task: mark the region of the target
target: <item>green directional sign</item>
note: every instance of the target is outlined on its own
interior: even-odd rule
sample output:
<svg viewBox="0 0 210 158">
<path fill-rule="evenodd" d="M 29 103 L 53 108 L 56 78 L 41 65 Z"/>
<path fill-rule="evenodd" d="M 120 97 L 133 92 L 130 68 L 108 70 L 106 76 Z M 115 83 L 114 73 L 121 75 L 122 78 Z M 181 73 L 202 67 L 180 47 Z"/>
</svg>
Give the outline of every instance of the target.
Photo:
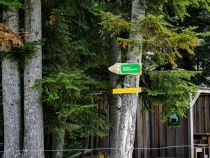
<svg viewBox="0 0 210 158">
<path fill-rule="evenodd" d="M 122 75 L 129 75 L 127 74 L 134 75 L 140 75 L 142 72 L 142 67 L 140 63 L 117 63 L 108 68 L 109 70 L 110 71 L 117 74 Z"/>
<path fill-rule="evenodd" d="M 140 64 L 122 64 L 121 67 L 121 73 L 124 74 L 141 73 L 139 72 L 141 72 L 141 68 Z"/>
</svg>

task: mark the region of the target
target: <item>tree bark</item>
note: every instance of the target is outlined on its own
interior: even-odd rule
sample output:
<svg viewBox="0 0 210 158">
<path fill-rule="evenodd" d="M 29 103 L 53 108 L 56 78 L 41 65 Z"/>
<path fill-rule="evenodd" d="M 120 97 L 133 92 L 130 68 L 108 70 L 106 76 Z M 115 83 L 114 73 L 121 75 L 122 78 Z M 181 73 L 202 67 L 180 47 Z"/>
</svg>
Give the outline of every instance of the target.
<svg viewBox="0 0 210 158">
<path fill-rule="evenodd" d="M 133 149 L 135 137 L 135 135 L 136 113 L 138 104 L 138 94 L 123 94 L 122 98 L 121 119 L 119 132 L 118 143 L 117 145 L 118 149 L 118 154 L 117 158 L 132 158 Z M 127 56 L 127 63 L 141 63 L 142 49 L 141 45 L 131 45 L 129 48 Z M 132 3 L 132 15 L 131 20 L 132 22 L 136 22 L 140 19 L 137 18 L 144 15 L 144 10 L 142 6 L 140 4 L 140 0 L 133 0 Z M 140 78 L 139 74 L 138 76 L 126 75 L 124 82 L 124 87 L 139 87 L 139 82 Z M 141 34 L 131 34 L 130 36 L 137 39 L 141 38 Z"/>
<path fill-rule="evenodd" d="M 14 60 L 4 58 L 2 61 L 2 86 L 3 104 L 4 126 L 4 158 L 16 158 L 20 156 L 21 126 L 21 102 L 20 81 L 20 73 L 18 64 L 19 63 Z M 18 10 L 18 9 L 9 6 L 8 10 L 3 13 L 3 20 L 8 27 L 14 32 L 18 32 L 19 27 Z"/>
<path fill-rule="evenodd" d="M 52 149 L 57 151 L 53 151 L 53 153 L 52 158 L 63 158 L 64 141 L 65 134 L 65 130 L 63 129 L 58 129 L 53 133 L 52 144 Z"/>
<path fill-rule="evenodd" d="M 117 137 L 119 132 L 120 116 L 121 101 L 121 97 L 118 95 L 111 95 L 109 101 L 109 108 L 111 128 L 110 131 L 110 157 L 112 158 L 116 158 L 117 151 L 116 149 L 117 141 Z M 121 53 L 119 44 L 117 43 L 116 39 L 112 39 L 111 44 L 111 56 L 110 54 L 111 60 L 111 65 L 116 63 L 121 62 Z M 110 79 L 110 84 L 112 87 L 113 88 L 120 87 L 119 83 L 117 83 L 118 77 L 118 75 L 112 73 L 111 72 L 109 77 Z"/>
<path fill-rule="evenodd" d="M 35 52 L 30 59 L 25 59 L 24 72 L 24 128 L 24 158 L 44 158 L 44 140 L 43 119 L 43 111 L 41 101 L 41 94 L 38 90 L 33 87 L 36 81 L 42 78 L 42 51 L 41 46 L 36 46 Z M 25 0 L 25 27 L 26 31 L 29 35 L 26 40 L 26 42 L 31 42 L 41 40 L 41 0 Z"/>
</svg>

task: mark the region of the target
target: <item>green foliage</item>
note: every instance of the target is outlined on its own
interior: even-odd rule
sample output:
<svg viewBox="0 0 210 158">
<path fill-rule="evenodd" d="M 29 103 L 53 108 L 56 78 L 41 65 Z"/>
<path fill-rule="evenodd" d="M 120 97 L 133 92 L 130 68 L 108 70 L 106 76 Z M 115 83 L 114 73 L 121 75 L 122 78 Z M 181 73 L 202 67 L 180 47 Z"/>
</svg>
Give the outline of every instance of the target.
<svg viewBox="0 0 210 158">
<path fill-rule="evenodd" d="M 202 71 L 202 73 L 198 75 L 197 75 L 195 80 L 197 84 L 202 84 L 202 86 L 209 86 L 210 84 L 209 80 L 210 72 L 209 65 L 210 57 L 208 51 L 209 53 L 209 45 L 210 47 L 209 39 L 210 39 L 208 35 L 210 30 L 210 22 L 209 24 L 210 18 L 210 14 L 206 11 L 202 9 L 196 9 L 192 8 L 188 10 L 188 11 L 191 16 L 191 17 L 186 18 L 184 21 L 179 23 L 180 24 L 177 25 L 186 27 L 191 26 L 197 26 L 196 30 L 194 31 L 200 32 L 205 35 L 201 35 L 201 36 L 204 40 L 205 41 L 201 43 L 203 44 L 197 48 L 195 53 L 195 57 L 193 58 L 186 55 L 185 52 L 182 53 L 184 57 L 179 61 L 179 65 L 184 68 L 190 70 L 195 70 Z"/>
<path fill-rule="evenodd" d="M 147 0 L 146 2 L 147 10 L 147 14 L 158 15 L 164 15 L 164 16 L 169 18 L 174 17 L 177 19 L 179 18 L 180 19 L 183 21 L 187 16 L 190 16 L 189 12 L 188 14 L 188 10 L 191 6 L 191 8 L 200 8 L 204 9 L 208 11 L 210 10 L 210 1 L 208 0 Z"/>
<path fill-rule="evenodd" d="M 67 118 L 68 122 L 67 127 L 68 125 L 67 131 L 71 134 L 76 135 L 73 133 L 78 133 L 80 137 L 85 138 L 83 137 L 87 138 L 89 136 L 93 135 L 101 137 L 104 137 L 106 134 L 104 130 L 109 128 L 109 124 L 105 121 L 105 118 L 103 114 L 98 111 L 97 110 L 95 106 L 96 105 L 84 105 L 82 106 L 78 106 L 72 107 L 72 108 L 69 112 L 69 113 L 65 111 L 61 116 L 62 117 Z M 70 119 L 71 116 L 71 121 Z"/>
<path fill-rule="evenodd" d="M 110 13 L 101 13 L 102 24 L 103 28 L 109 32 L 113 35 L 118 36 L 118 40 L 124 48 L 136 45 L 140 47 L 142 44 L 143 48 L 143 57 L 142 61 L 144 69 L 143 74 L 141 78 L 141 86 L 146 88 L 143 91 L 142 96 L 146 106 L 151 105 L 145 110 L 151 110 L 155 106 L 162 106 L 162 120 L 166 121 L 169 116 L 174 113 L 184 117 L 186 112 L 189 107 L 189 93 L 193 93 L 197 90 L 197 86 L 191 82 L 191 77 L 195 76 L 196 72 L 192 72 L 185 70 L 153 71 L 162 67 L 167 69 L 171 69 L 177 66 L 179 59 L 183 57 L 182 52 L 184 51 L 191 55 L 194 55 L 195 48 L 199 46 L 203 40 L 199 38 L 201 34 L 194 31 L 198 28 L 197 27 L 177 28 L 165 21 L 163 19 L 161 16 L 153 16 L 149 15 L 145 17 L 141 17 L 140 22 L 136 23 L 132 23 L 127 21 L 119 16 L 116 16 Z M 140 33 L 142 38 L 140 39 L 125 38 L 119 37 L 124 32 L 128 32 L 132 34 Z M 168 68 L 165 67 L 169 66 Z"/>
<path fill-rule="evenodd" d="M 89 136 L 91 134 L 104 135 L 103 130 L 98 130 L 96 124 L 103 128 L 107 126 L 101 113 L 97 111 L 92 100 L 96 102 L 100 100 L 99 96 L 93 94 L 93 92 L 107 91 L 108 73 L 107 69 L 109 61 L 108 61 L 110 46 L 109 35 L 118 36 L 118 40 L 125 49 L 133 45 L 139 45 L 143 44 L 144 48 L 143 60 L 144 64 L 144 70 L 153 70 L 160 66 L 172 63 L 175 67 L 178 59 L 182 57 L 181 51 L 186 51 L 190 54 L 194 54 L 195 47 L 200 45 L 201 41 L 198 37 L 194 27 L 177 29 L 159 17 L 149 16 L 142 19 L 140 23 L 134 24 L 129 22 L 131 7 L 131 1 L 105 1 L 75 0 L 73 1 L 65 0 L 61 3 L 59 0 L 43 0 L 43 34 L 46 39 L 43 56 L 44 72 L 44 78 L 41 82 L 43 85 L 43 99 L 45 114 L 45 119 L 46 127 L 51 128 L 64 128 L 70 133 L 69 137 L 73 140 L 73 144 L 77 144 L 81 137 Z M 148 104 L 161 105 L 164 107 L 163 118 L 174 112 L 183 115 L 186 110 L 188 98 L 187 99 L 188 92 L 193 92 L 197 87 L 190 82 L 191 72 L 188 77 L 187 72 L 175 71 L 159 72 L 152 74 L 152 72 L 147 73 L 144 71 L 144 80 L 145 91 L 143 95 Z M 165 12 L 165 15 L 172 17 L 177 15 L 182 18 L 187 15 L 187 8 L 195 2 L 178 0 L 181 4 L 175 1 L 151 0 L 146 3 L 155 7 L 160 13 Z M 143 35 L 142 40 L 127 38 L 129 33 L 139 33 Z M 176 9 L 169 15 L 166 11 L 170 8 Z M 148 15 L 152 13 L 148 4 L 146 8 Z M 120 16 L 115 16 L 110 13 L 100 11 L 110 11 Z M 167 84 L 163 84 L 163 79 L 167 80 Z M 149 56 L 147 51 L 150 51 L 153 55 Z M 102 30 L 102 28 L 108 30 L 108 33 Z M 58 72 L 65 70 L 65 73 Z M 99 12 L 101 19 L 98 17 Z M 185 92 L 182 97 L 183 91 Z"/>
<path fill-rule="evenodd" d="M 47 19 L 46 25 L 44 25 L 44 31 L 43 29 L 44 37 L 46 37 L 46 41 L 47 51 L 54 55 L 55 57 L 62 54 L 68 50 L 71 50 L 70 44 L 71 40 L 71 34 L 69 31 L 69 23 L 65 18 L 61 10 L 57 9 L 52 9 L 50 13 L 49 17 L 46 17 Z"/>
<path fill-rule="evenodd" d="M 168 24 L 163 22 L 159 19 L 155 17 L 151 16 L 142 19 L 139 29 L 145 41 L 143 42 L 144 52 L 146 52 L 150 51 L 155 53 L 159 53 L 165 58 L 169 61 L 168 62 L 175 66 L 176 66 L 176 59 L 178 58 L 182 58 L 182 56 L 180 52 L 180 50 L 185 50 L 190 54 L 194 54 L 195 47 L 199 46 L 200 45 L 202 40 L 198 38 L 197 34 L 194 30 L 195 28 L 190 27 L 185 29 L 177 30 L 173 29 L 175 28 L 169 28 L 165 26 L 169 26 Z"/>
<path fill-rule="evenodd" d="M 105 54 L 106 50 L 102 49 L 106 43 L 101 35 L 100 29 L 98 26 L 98 18 L 92 12 L 89 7 L 92 3 L 86 5 L 86 2 L 82 1 L 77 4 L 75 1 L 71 2 L 76 4 L 73 5 L 78 8 L 80 12 L 75 11 L 75 14 L 67 13 L 64 8 L 67 7 L 62 3 L 57 4 L 56 9 L 54 8 L 45 14 L 51 16 L 53 11 L 55 22 L 50 26 L 48 21 L 46 26 L 44 24 L 44 34 L 46 38 L 46 46 L 45 44 L 46 52 L 44 55 L 44 59 L 47 59 L 47 63 L 53 63 L 57 65 L 61 68 L 67 67 L 72 70 L 81 69 L 86 71 L 90 71 L 90 69 L 97 68 L 104 65 L 107 59 Z M 46 17 L 46 20 L 48 20 L 48 17 Z M 95 28 L 94 30 L 91 28 Z"/>
<path fill-rule="evenodd" d="M 198 8 L 198 7 L 203 8 L 204 8 L 209 11 L 210 11 L 210 1 L 208 0 L 192 0 L 188 1 L 184 0 L 173 0 L 173 7 L 176 14 L 183 20 L 185 16 L 189 16 L 189 14 L 187 12 L 188 7 L 190 6 Z"/>
<path fill-rule="evenodd" d="M 130 22 L 124 19 L 120 16 L 116 16 L 109 12 L 101 12 L 100 17 L 101 15 L 101 22 L 102 20 L 101 24 L 103 28 L 109 31 L 110 31 L 112 36 L 117 35 L 119 35 L 121 32 L 126 31 L 130 32 L 133 26 L 134 25 Z"/>
<path fill-rule="evenodd" d="M 71 73 L 62 72 L 60 73 L 51 75 L 42 79 L 37 85 L 42 89 L 43 95 L 42 100 L 43 98 L 43 103 L 46 109 L 51 108 L 52 111 L 49 118 L 55 120 L 50 128 L 49 124 L 47 123 L 48 128 L 54 129 L 55 128 L 65 128 L 67 132 L 71 135 L 75 137 L 87 137 L 93 135 L 104 136 L 106 134 L 102 131 L 110 126 L 105 120 L 104 116 L 97 111 L 95 105 L 91 104 L 92 100 L 92 95 L 88 95 L 86 93 L 89 89 L 89 83 L 86 83 L 82 74 L 77 72 L 75 73 L 71 72 Z M 85 92 L 84 94 L 81 92 Z M 57 122 L 57 124 L 54 123 Z"/>
<path fill-rule="evenodd" d="M 162 112 L 162 121 L 166 121 L 168 117 L 172 114 L 176 114 L 180 116 L 185 116 L 185 114 L 189 107 L 189 95 L 190 93 L 194 94 L 198 87 L 191 82 L 191 77 L 195 76 L 198 72 L 194 72 L 185 70 L 170 70 L 168 71 L 157 71 L 145 72 L 143 76 L 142 77 L 142 82 L 145 86 L 145 88 L 142 93 L 143 99 L 146 103 L 148 105 L 155 105 L 162 106 L 163 111 Z"/>
<path fill-rule="evenodd" d="M 84 0 L 80 1 L 77 0 L 73 1 L 65 0 L 61 3 L 60 1 L 44 0 L 42 4 L 43 16 L 43 36 L 46 40 L 43 50 L 43 80 L 41 81 L 43 86 L 43 100 L 46 131 L 51 132 L 56 128 L 64 128 L 67 132 L 65 141 L 70 141 L 66 146 L 73 148 L 84 148 L 85 144 L 84 140 L 91 134 L 93 135 L 104 136 L 104 129 L 109 126 L 101 112 L 96 109 L 95 104 L 101 100 L 101 96 L 93 94 L 96 93 L 106 91 L 108 84 L 107 85 L 108 72 L 105 68 L 107 63 L 107 53 L 109 48 L 106 39 L 103 37 L 101 29 L 98 24 L 99 19 L 95 14 L 93 10 L 94 6 L 93 1 Z M 71 87 L 67 89 L 68 86 Z"/>
<path fill-rule="evenodd" d="M 152 16 L 148 16 L 141 18 L 140 22 L 135 24 L 131 24 L 131 23 L 126 21 L 119 16 L 116 16 L 110 13 L 102 13 L 101 15 L 103 20 L 102 24 L 104 28 L 113 33 L 113 35 L 117 35 L 121 32 L 125 30 L 131 33 L 139 33 L 142 35 L 142 39 L 138 40 L 130 38 L 128 39 L 124 39 L 120 38 L 119 42 L 120 41 L 122 45 L 126 45 L 143 44 L 143 50 L 146 54 L 148 51 L 161 54 L 161 56 L 173 65 L 176 66 L 176 59 L 182 57 L 179 51 L 180 49 L 185 50 L 190 54 L 194 54 L 194 49 L 201 44 L 202 40 L 198 38 L 198 34 L 194 31 L 195 27 L 191 27 L 184 29 L 180 29 L 178 30 L 168 23 L 164 21 L 159 17 Z"/>
<path fill-rule="evenodd" d="M 23 6 L 21 2 L 19 1 L 21 0 L 0 0 L 0 5 L 11 7 L 9 6 L 13 6 L 17 8 L 21 8 Z"/>
</svg>

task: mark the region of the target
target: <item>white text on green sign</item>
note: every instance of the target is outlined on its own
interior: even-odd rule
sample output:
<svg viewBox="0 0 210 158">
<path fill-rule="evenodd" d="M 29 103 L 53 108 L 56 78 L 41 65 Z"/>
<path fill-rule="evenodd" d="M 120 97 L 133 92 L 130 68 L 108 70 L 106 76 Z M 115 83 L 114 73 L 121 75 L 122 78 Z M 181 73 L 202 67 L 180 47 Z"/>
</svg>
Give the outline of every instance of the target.
<svg viewBox="0 0 210 158">
<path fill-rule="evenodd" d="M 142 71 L 142 67 L 140 63 L 117 63 L 115 64 L 107 69 L 109 69 L 109 71 L 110 71 L 117 74 L 122 75 L 129 75 L 127 74 L 134 75 L 140 75 Z"/>
</svg>

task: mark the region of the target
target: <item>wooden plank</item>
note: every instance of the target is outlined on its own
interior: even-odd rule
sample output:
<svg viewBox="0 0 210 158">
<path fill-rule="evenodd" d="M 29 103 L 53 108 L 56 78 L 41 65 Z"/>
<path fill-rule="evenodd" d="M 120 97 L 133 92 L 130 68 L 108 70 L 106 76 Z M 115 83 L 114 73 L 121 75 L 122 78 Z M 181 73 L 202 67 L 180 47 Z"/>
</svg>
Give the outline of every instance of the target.
<svg viewBox="0 0 210 158">
<path fill-rule="evenodd" d="M 156 141 L 157 147 L 160 147 L 160 110 L 159 106 L 156 106 L 156 112 L 157 110 L 156 115 L 156 126 L 157 124 L 156 136 L 157 140 L 156 138 L 157 143 Z M 157 154 L 159 157 L 160 153 L 160 150 L 157 150 Z"/>
<path fill-rule="evenodd" d="M 151 147 L 150 146 L 150 130 L 149 126 L 150 128 L 149 114 L 150 113 L 146 112 L 144 114 L 144 146 L 142 147 L 147 148 Z M 149 150 L 144 150 L 144 158 L 145 158 L 149 157 Z"/>
<path fill-rule="evenodd" d="M 183 127 L 184 129 L 183 124 L 183 120 L 181 117 L 180 120 L 181 118 L 180 123 L 180 127 L 176 127 L 176 146 L 180 146 L 184 144 L 183 131 L 184 133 Z M 176 147 L 176 157 L 183 157 L 183 148 L 178 147 L 177 149 Z"/>
<path fill-rule="evenodd" d="M 210 136 L 208 136 L 208 150 L 210 151 Z M 210 158 L 210 152 L 209 153 L 208 158 Z"/>
<path fill-rule="evenodd" d="M 151 147 L 154 148 L 156 147 L 155 142 L 155 112 L 154 111 L 150 113 L 151 120 L 151 124 L 150 128 L 151 132 Z M 155 151 L 153 150 L 150 151 L 151 157 L 155 157 Z"/>
<path fill-rule="evenodd" d="M 143 134 L 142 139 L 143 144 L 142 142 L 142 148 L 146 147 L 145 146 L 145 138 L 147 134 L 145 131 L 145 114 L 146 113 L 142 112 L 142 130 Z M 147 152 L 147 151 L 143 149 L 142 152 L 142 156 L 141 154 L 142 158 L 145 158 L 145 152 Z M 143 108 L 143 107 L 142 106 L 142 108 Z"/>
<path fill-rule="evenodd" d="M 135 143 L 135 148 L 140 148 L 143 146 L 142 135 L 143 137 L 142 126 L 142 115 L 140 111 L 141 111 L 142 105 L 139 101 L 139 103 L 137 109 L 136 127 L 136 131 L 135 138 L 136 136 Z M 134 158 L 142 158 L 141 156 L 141 152 L 143 151 L 139 150 L 135 150 L 134 153 Z"/>
<path fill-rule="evenodd" d="M 202 101 L 200 107 L 201 111 L 200 115 L 201 121 L 200 128 L 201 126 L 201 132 L 204 133 L 205 133 L 205 127 L 206 129 L 205 121 L 206 123 L 205 118 L 205 96 L 202 96 Z"/>
<path fill-rule="evenodd" d="M 156 135 L 157 141 L 156 139 L 157 143 L 156 141 L 157 145 L 157 146 L 159 149 L 161 146 L 161 136 L 160 131 L 161 133 L 160 129 L 161 131 L 161 120 L 160 122 L 161 118 L 161 110 L 159 106 L 157 106 L 156 109 L 157 113 L 156 111 L 156 122 L 157 128 Z M 157 150 L 158 157 L 159 155 L 160 157 L 161 150 L 160 148 L 159 150 Z"/>
<path fill-rule="evenodd" d="M 209 118 L 210 120 L 209 115 L 209 109 L 210 107 L 208 103 L 209 103 L 209 96 L 206 95 L 205 97 L 204 104 L 205 109 L 204 112 L 205 120 L 204 118 L 205 123 L 205 127 L 204 132 L 206 133 L 210 132 L 208 129 L 210 127 L 210 123 Z"/>
<path fill-rule="evenodd" d="M 200 99 L 198 99 L 193 108 L 193 117 L 197 119 L 192 120 L 194 121 L 193 122 L 195 128 L 193 129 L 194 131 L 194 133 L 198 133 L 199 131 L 199 111 Z"/>
<path fill-rule="evenodd" d="M 104 111 L 106 115 L 106 119 L 108 122 L 109 118 L 109 108 L 108 99 L 105 98 L 103 102 L 103 111 Z M 104 132 L 106 132 L 107 136 L 102 139 L 103 141 L 103 145 L 101 145 L 105 148 L 109 148 L 109 143 L 110 145 L 109 140 L 109 130 L 108 129 Z"/>
<path fill-rule="evenodd" d="M 176 128 L 172 127 L 167 127 L 167 146 L 175 146 L 176 144 Z M 167 156 L 170 157 L 175 157 L 176 155 L 176 148 L 172 147 L 170 148 L 168 148 L 167 151 Z"/>
<path fill-rule="evenodd" d="M 148 120 L 147 124 L 148 128 L 148 132 L 147 143 L 147 147 L 150 148 L 151 146 L 150 147 L 151 137 L 151 132 L 149 126 L 150 128 L 150 122 L 151 122 L 149 114 L 149 111 L 147 114 Z M 151 157 L 150 152 L 151 151 L 147 150 L 147 156 L 150 157 Z"/>
<path fill-rule="evenodd" d="M 140 119 L 139 117 L 140 121 L 140 135 L 139 133 L 140 144 L 139 144 L 141 149 L 142 147 L 143 149 L 144 143 L 143 139 L 144 135 L 143 129 L 144 127 L 143 122 L 144 124 L 143 120 L 143 116 L 144 118 L 143 112 L 141 112 L 143 108 L 143 104 L 141 104 L 140 107 Z M 142 149 L 138 151 L 138 152 L 139 157 L 137 158 L 141 157 L 139 158 L 143 158 L 144 149 L 143 151 Z"/>
<path fill-rule="evenodd" d="M 184 145 L 189 145 L 188 142 L 188 119 L 187 118 L 183 118 L 183 124 L 184 122 L 183 128 L 184 126 L 184 133 L 183 131 L 184 136 L 183 134 L 184 140 Z M 189 151 L 188 153 L 189 149 L 190 148 L 186 147 L 184 149 L 184 157 L 188 157 L 189 153 Z"/>
<path fill-rule="evenodd" d="M 167 126 L 166 123 L 164 123 L 160 122 L 160 146 L 158 147 L 166 147 L 167 146 L 166 139 L 166 131 L 167 133 L 166 126 Z M 160 157 L 165 157 L 166 155 L 166 149 L 161 149 L 160 152 Z M 162 107 L 160 107 L 160 112 L 162 112 Z"/>
<path fill-rule="evenodd" d="M 206 123 L 208 124 L 207 128 L 207 132 L 210 133 L 210 96 L 205 97 L 207 98 L 206 102 L 207 108 L 207 114 L 206 112 L 208 122 Z"/>
<path fill-rule="evenodd" d="M 196 129 L 195 127 L 194 132 L 195 133 L 200 133 L 201 129 L 200 131 L 200 110 L 201 96 L 198 101 L 197 100 L 195 107 L 196 105 L 196 112 L 195 109 L 193 114 L 194 120 L 192 121 L 196 121 L 195 124 Z"/>
<path fill-rule="evenodd" d="M 197 105 L 198 113 L 197 112 L 195 116 L 194 114 L 194 119 L 198 119 L 198 133 L 203 133 L 204 132 L 203 129 L 203 125 L 204 127 L 203 122 L 203 101 L 204 99 L 202 95 L 199 99 L 199 105 Z M 198 114 L 198 118 L 197 116 Z"/>
</svg>

